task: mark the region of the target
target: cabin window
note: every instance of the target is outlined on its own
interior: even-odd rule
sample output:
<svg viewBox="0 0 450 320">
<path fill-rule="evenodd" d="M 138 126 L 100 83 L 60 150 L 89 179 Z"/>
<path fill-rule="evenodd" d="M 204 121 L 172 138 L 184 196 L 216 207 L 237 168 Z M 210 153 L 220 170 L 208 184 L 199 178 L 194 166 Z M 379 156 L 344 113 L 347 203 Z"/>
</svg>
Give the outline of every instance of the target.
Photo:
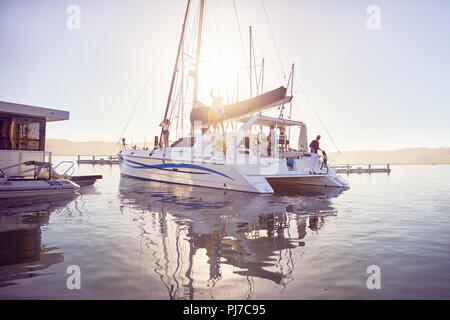
<svg viewBox="0 0 450 320">
<path fill-rule="evenodd" d="M 46 123 L 45 119 L 6 115 L 2 114 L 0 117 L 0 149 L 7 150 L 19 150 L 40 151 L 44 151 L 45 145 L 45 127 Z"/>
</svg>

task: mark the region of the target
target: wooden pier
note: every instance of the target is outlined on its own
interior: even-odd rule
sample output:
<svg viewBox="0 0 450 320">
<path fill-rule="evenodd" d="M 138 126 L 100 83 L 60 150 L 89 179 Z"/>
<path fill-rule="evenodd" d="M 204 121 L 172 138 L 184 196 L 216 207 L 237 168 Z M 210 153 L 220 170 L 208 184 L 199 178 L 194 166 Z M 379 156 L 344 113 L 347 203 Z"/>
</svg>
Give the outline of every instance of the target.
<svg viewBox="0 0 450 320">
<path fill-rule="evenodd" d="M 70 180 L 74 182 L 82 187 L 84 186 L 93 185 L 98 179 L 102 179 L 102 175 L 88 175 L 86 176 L 72 176 L 71 175 Z"/>
<path fill-rule="evenodd" d="M 337 173 L 343 173 L 347 174 L 354 173 L 358 174 L 369 173 L 369 174 L 374 173 L 390 173 L 391 171 L 389 163 L 383 167 L 373 167 L 371 164 L 362 166 L 362 165 L 355 166 L 350 165 L 330 166 L 330 167 L 335 169 Z M 114 165 L 118 164 L 118 160 L 117 156 L 84 156 L 88 159 L 82 159 L 82 156 L 78 155 L 77 163 L 80 164 L 103 165 Z"/>
<path fill-rule="evenodd" d="M 358 166 L 353 166 L 349 165 L 343 166 L 331 166 L 329 167 L 335 168 L 337 173 L 347 173 L 345 174 L 355 173 L 359 174 L 366 173 L 370 173 L 368 174 L 375 173 L 388 173 L 388 175 L 391 171 L 390 166 L 388 163 L 385 167 L 380 168 L 380 167 L 373 168 L 370 164 L 366 166 L 368 167 Z"/>
<path fill-rule="evenodd" d="M 78 155 L 77 163 L 79 164 L 104 165 L 113 165 L 118 164 L 118 160 L 116 156 L 94 156 L 96 155 L 91 156 L 90 155 L 88 159 L 84 159 L 80 158 L 83 156 Z"/>
</svg>

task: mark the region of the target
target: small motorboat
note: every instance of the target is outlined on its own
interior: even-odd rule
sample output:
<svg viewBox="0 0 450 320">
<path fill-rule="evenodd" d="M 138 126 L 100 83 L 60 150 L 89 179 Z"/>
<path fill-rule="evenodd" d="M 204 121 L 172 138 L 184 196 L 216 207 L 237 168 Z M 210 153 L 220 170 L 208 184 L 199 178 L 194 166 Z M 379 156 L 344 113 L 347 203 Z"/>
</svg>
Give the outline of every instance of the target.
<svg viewBox="0 0 450 320">
<path fill-rule="evenodd" d="M 66 194 L 72 194 L 79 190 L 80 186 L 67 179 L 16 179 L 0 178 L 0 199 L 9 198 L 25 197 L 48 196 L 52 196 Z"/>
<path fill-rule="evenodd" d="M 69 169 L 62 175 L 56 173 L 56 172 L 49 162 L 43 162 L 30 161 L 22 163 L 23 165 L 30 166 L 34 166 L 34 177 L 29 178 L 23 177 L 8 177 L 0 167 L 0 199 L 24 197 L 31 197 L 52 196 L 72 194 L 78 191 L 81 187 L 69 179 L 67 173 Z"/>
<path fill-rule="evenodd" d="M 57 165 L 53 168 L 54 167 L 48 165 L 48 163 L 42 163 L 42 166 L 38 169 L 36 174 L 38 178 L 42 178 L 49 179 L 54 178 L 63 179 L 67 179 L 82 187 L 92 185 L 99 179 L 102 179 L 102 175 L 91 175 L 77 176 L 73 176 L 74 170 L 74 161 L 62 161 Z M 58 174 L 56 170 L 60 166 L 65 164 L 69 164 L 69 165 L 63 174 Z"/>
</svg>

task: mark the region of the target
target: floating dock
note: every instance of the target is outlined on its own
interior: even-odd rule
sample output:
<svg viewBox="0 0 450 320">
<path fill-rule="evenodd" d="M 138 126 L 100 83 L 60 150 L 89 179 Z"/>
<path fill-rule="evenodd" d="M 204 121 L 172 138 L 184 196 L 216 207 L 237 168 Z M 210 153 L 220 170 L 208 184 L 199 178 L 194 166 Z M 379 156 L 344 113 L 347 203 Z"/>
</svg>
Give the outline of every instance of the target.
<svg viewBox="0 0 450 320">
<path fill-rule="evenodd" d="M 374 167 L 370 164 L 368 165 L 363 165 L 354 166 L 356 165 L 351 165 L 329 166 L 335 169 L 337 173 L 341 173 L 349 174 L 354 173 L 358 174 L 369 173 L 369 174 L 374 173 L 390 173 L 391 171 L 390 164 L 388 164 L 383 167 L 378 167 L 380 166 Z M 94 156 L 96 155 L 88 156 L 84 156 L 87 158 L 83 160 L 81 155 L 77 155 L 77 164 L 106 165 L 114 165 L 118 164 L 118 160 L 117 156 Z"/>
<path fill-rule="evenodd" d="M 82 187 L 84 186 L 93 185 L 98 179 L 102 179 L 102 175 L 90 175 L 86 176 L 74 176 L 70 177 L 70 180 Z"/>
<path fill-rule="evenodd" d="M 94 164 L 103 165 L 111 165 L 118 164 L 118 160 L 116 156 L 94 156 L 96 155 L 91 156 L 90 155 L 88 159 L 84 159 L 80 158 L 83 156 L 78 155 L 77 164 L 89 164 L 96 165 Z"/>
<path fill-rule="evenodd" d="M 385 167 L 382 168 L 378 167 L 374 168 L 370 164 L 366 166 L 368 167 L 358 166 L 345 165 L 343 166 L 332 166 L 330 167 L 335 168 L 337 173 L 347 173 L 345 174 L 355 173 L 359 174 L 366 173 L 370 173 L 368 174 L 375 173 L 388 173 L 388 175 L 391 171 L 390 166 L 388 163 Z"/>
</svg>

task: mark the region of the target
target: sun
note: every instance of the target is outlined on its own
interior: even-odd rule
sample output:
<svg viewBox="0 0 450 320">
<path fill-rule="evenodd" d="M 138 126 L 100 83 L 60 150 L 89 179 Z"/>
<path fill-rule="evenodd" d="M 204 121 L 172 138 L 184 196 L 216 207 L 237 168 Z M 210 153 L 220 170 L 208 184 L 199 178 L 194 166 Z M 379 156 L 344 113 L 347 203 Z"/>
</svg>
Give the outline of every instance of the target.
<svg viewBox="0 0 450 320">
<path fill-rule="evenodd" d="M 213 88 L 215 96 L 221 95 L 224 99 L 224 103 L 231 103 L 234 98 L 232 94 L 236 95 L 236 87 L 239 71 L 240 73 L 240 60 L 234 53 L 216 49 L 209 52 L 205 52 L 201 60 L 199 79 L 200 90 L 199 95 L 201 100 L 208 102 L 210 98 L 209 94 Z"/>
</svg>

